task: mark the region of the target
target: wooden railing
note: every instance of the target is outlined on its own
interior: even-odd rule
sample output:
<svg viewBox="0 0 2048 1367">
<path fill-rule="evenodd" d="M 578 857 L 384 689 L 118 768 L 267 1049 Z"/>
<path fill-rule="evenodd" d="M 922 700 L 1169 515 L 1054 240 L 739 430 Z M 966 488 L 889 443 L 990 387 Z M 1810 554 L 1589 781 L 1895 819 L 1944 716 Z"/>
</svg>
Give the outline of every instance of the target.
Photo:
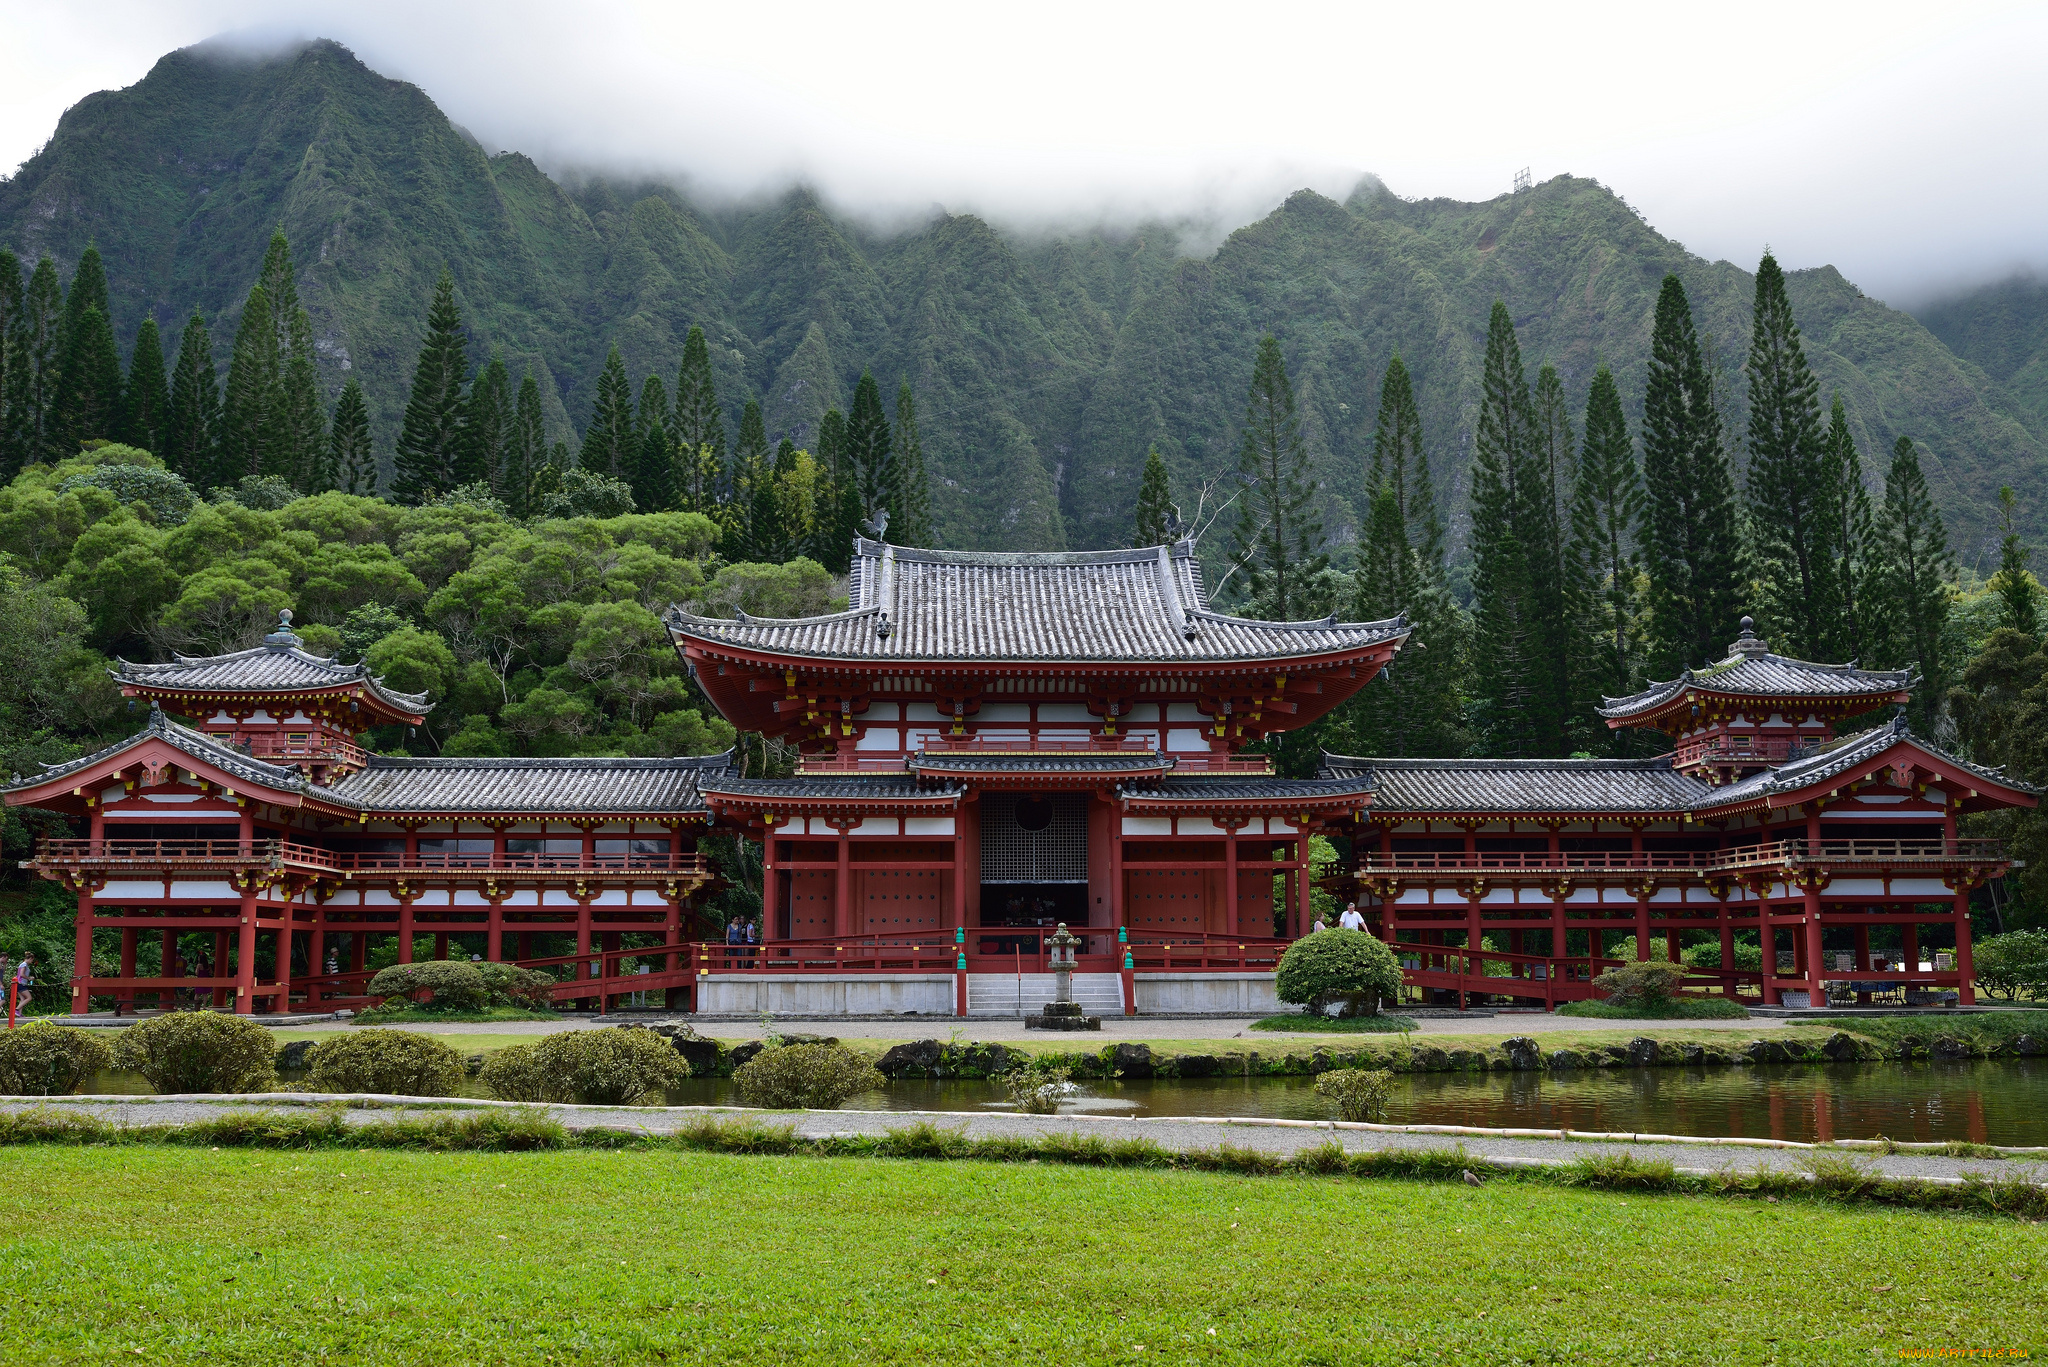
<svg viewBox="0 0 2048 1367">
<path fill-rule="evenodd" d="M 473 872 L 588 874 L 627 872 L 671 873 L 692 877 L 709 876 L 712 871 L 707 857 L 694 853 L 610 853 L 384 852 L 337 851 L 281 840 L 128 840 L 110 837 L 101 839 L 44 839 L 22 867 L 91 866 L 102 868 L 250 867 L 287 868 L 348 875 L 358 872 Z"/>
<path fill-rule="evenodd" d="M 1734 743 L 1735 738 L 1721 737 L 1677 745 L 1673 755 L 1674 765 L 1678 767 L 1701 763 L 1738 765 L 1748 763 L 1776 765 L 1801 757 L 1810 751 L 1817 738 L 1780 735 L 1756 735 L 1746 747 Z"/>
<path fill-rule="evenodd" d="M 320 732 L 309 733 L 301 740 L 291 740 L 291 733 L 265 731 L 243 733 L 241 740 L 251 756 L 273 763 L 308 760 L 362 767 L 366 761 L 365 750 L 347 739 Z"/>
<path fill-rule="evenodd" d="M 1483 873 L 1628 874 L 1667 871 L 1706 873 L 1809 864 L 1946 866 L 1964 863 L 2006 863 L 2002 842 L 1990 838 L 1944 841 L 1825 839 L 1768 842 L 1713 851 L 1591 851 L 1363 852 L 1357 873 L 1362 876 L 1436 874 L 1467 877 Z"/>
</svg>

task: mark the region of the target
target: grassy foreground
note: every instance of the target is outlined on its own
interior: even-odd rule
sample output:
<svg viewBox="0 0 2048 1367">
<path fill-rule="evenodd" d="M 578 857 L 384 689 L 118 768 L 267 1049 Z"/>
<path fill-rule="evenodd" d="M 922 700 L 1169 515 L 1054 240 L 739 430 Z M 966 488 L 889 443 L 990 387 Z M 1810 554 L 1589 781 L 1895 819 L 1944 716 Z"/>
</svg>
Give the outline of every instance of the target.
<svg viewBox="0 0 2048 1367">
<path fill-rule="evenodd" d="M 1918 1347 L 2043 1348 L 2039 1293 L 2048 1272 L 2038 1229 L 2021 1222 L 1897 1210 L 1559 1190 L 1498 1181 L 1479 1186 L 1016 1165 L 592 1150 L 508 1154 L 31 1147 L 8 1150 L 0 1257 L 11 1287 L 0 1311 L 9 1362 L 651 1362 L 808 1363 L 943 1361 L 1133 1363 L 1161 1360 L 1306 1364 L 1417 1361 L 1864 1361 Z"/>
</svg>

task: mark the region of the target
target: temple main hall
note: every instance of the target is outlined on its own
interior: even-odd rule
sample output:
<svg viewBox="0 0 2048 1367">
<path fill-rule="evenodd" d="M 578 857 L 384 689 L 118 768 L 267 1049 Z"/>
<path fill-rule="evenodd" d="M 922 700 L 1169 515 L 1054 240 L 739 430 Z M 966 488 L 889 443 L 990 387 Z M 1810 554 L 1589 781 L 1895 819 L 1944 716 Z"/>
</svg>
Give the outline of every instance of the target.
<svg viewBox="0 0 2048 1367">
<path fill-rule="evenodd" d="M 1627 958 L 1686 958 L 1689 990 L 1811 1010 L 1896 990 L 1911 1001 L 1971 1001 L 1969 897 L 2010 865 L 1997 843 L 1959 835 L 1962 816 L 2037 801 L 2028 787 L 1942 751 L 1903 723 L 1914 676 L 1777 656 L 1745 621 L 1727 655 L 1602 708 L 1607 726 L 1652 731 L 1670 748 L 1653 759 L 1500 760 L 1325 755 L 1314 777 L 1278 776 L 1260 743 L 1343 706 L 1413 642 L 1408 622 L 1260 621 L 1213 611 L 1190 542 L 1111 552 L 966 553 L 858 541 L 844 611 L 791 620 L 667 613 L 673 644 L 708 701 L 737 728 L 779 744 L 691 758 L 456 759 L 379 756 L 362 745 L 371 730 L 424 722 L 431 702 L 306 650 L 288 621 L 249 651 L 117 668 L 120 689 L 150 712 L 129 738 L 6 787 L 6 802 L 60 813 L 72 833 L 43 840 L 25 865 L 77 897 L 74 1014 L 196 1006 L 276 1014 L 363 1006 L 376 968 L 429 955 L 517 962 L 551 974 L 559 1006 L 656 1006 L 705 1014 L 1011 1015 L 1047 999 L 1046 942 L 1061 923 L 1081 939 L 1075 998 L 1109 1014 L 1269 1014 L 1277 957 L 1326 907 L 1353 900 L 1404 963 L 1405 996 L 1431 1004 L 1550 1006 L 1595 995 L 1592 977 Z M 710 894 L 746 908 L 755 942 L 735 944 L 705 913 Z"/>
</svg>

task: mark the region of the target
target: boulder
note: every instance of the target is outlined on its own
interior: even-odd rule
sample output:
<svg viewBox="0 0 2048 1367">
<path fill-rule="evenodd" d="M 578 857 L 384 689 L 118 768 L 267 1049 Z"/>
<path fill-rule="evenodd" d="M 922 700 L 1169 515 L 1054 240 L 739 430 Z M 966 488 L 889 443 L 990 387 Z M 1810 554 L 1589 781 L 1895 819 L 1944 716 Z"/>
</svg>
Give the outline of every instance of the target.
<svg viewBox="0 0 2048 1367">
<path fill-rule="evenodd" d="M 728 1059 L 735 1070 L 749 1062 L 764 1050 L 765 1044 L 758 1040 L 749 1040 L 729 1050 Z"/>
<path fill-rule="evenodd" d="M 839 1043 L 838 1037 L 817 1035 L 812 1033 L 790 1032 L 781 1034 L 779 1038 L 784 1045 L 817 1044 L 835 1045 Z"/>
<path fill-rule="evenodd" d="M 1695 1043 L 1682 1046 L 1680 1052 L 1681 1061 L 1687 1065 L 1703 1065 L 1706 1060 L 1706 1051 L 1703 1045 Z"/>
<path fill-rule="evenodd" d="M 1548 1064 L 1553 1069 L 1569 1069 L 1587 1067 L 1588 1063 L 1584 1055 L 1576 1051 L 1568 1049 L 1557 1049 L 1549 1055 Z"/>
<path fill-rule="evenodd" d="M 1208 1055 L 1180 1055 L 1170 1060 L 1170 1066 L 1176 1076 L 1187 1078 L 1213 1077 L 1218 1071 L 1216 1058 Z"/>
<path fill-rule="evenodd" d="M 1452 1057 L 1442 1049 L 1434 1046 L 1427 1046 L 1412 1050 L 1410 1057 L 1413 1071 L 1448 1071 L 1452 1066 Z"/>
<path fill-rule="evenodd" d="M 1144 1044 L 1120 1043 L 1114 1046 L 1110 1065 L 1125 1078 L 1151 1078 L 1155 1072 L 1155 1062 L 1149 1046 Z"/>
<path fill-rule="evenodd" d="M 1943 1036 L 1934 1040 L 1929 1051 L 1932 1058 L 1938 1060 L 1961 1060 L 1976 1057 L 1976 1051 L 1969 1041 L 1953 1037 Z"/>
<path fill-rule="evenodd" d="M 1474 1050 L 1459 1048 L 1451 1051 L 1449 1055 L 1449 1067 L 1454 1070 L 1463 1071 L 1486 1071 L 1489 1060 L 1485 1053 Z"/>
<path fill-rule="evenodd" d="M 1542 1067 L 1542 1052 L 1533 1037 L 1515 1036 L 1504 1041 L 1502 1046 L 1509 1068 L 1516 1070 L 1533 1070 Z"/>
<path fill-rule="evenodd" d="M 1799 1061 L 1799 1056 L 1791 1047 L 1781 1041 L 1757 1039 L 1750 1042 L 1744 1050 L 1744 1056 L 1750 1063 L 1786 1063 Z"/>
<path fill-rule="evenodd" d="M 464 1061 L 465 1072 L 468 1077 L 473 1078 L 479 1077 L 485 1062 L 485 1056 L 481 1053 L 476 1053 L 468 1056 Z"/>
<path fill-rule="evenodd" d="M 717 1041 L 704 1036 L 685 1024 L 674 1028 L 669 1037 L 676 1050 L 685 1060 L 693 1077 L 708 1077 L 719 1073 L 724 1049 Z"/>
<path fill-rule="evenodd" d="M 935 1077 L 939 1074 L 944 1054 L 944 1046 L 934 1038 L 903 1043 L 890 1047 L 876 1063 L 876 1068 L 889 1078 L 906 1077 Z"/>
<path fill-rule="evenodd" d="M 1821 1054 L 1830 1061 L 1839 1062 L 1857 1061 L 1862 1058 L 1863 1053 L 1862 1046 L 1851 1036 L 1844 1032 L 1837 1031 L 1821 1044 L 1820 1049 Z"/>
<path fill-rule="evenodd" d="M 298 1040 L 287 1043 L 278 1049 L 275 1060 L 275 1066 L 280 1070 L 301 1070 L 311 1067 L 307 1056 L 317 1041 L 305 1040 Z"/>
<path fill-rule="evenodd" d="M 2017 1035 L 2010 1043 L 2009 1050 L 2013 1055 L 2021 1057 L 2037 1057 L 2048 1051 L 2048 1040 L 2029 1034 Z"/>
<path fill-rule="evenodd" d="M 1655 1066 L 1661 1061 L 1658 1041 L 1648 1037 L 1637 1037 L 1630 1040 L 1626 1047 L 1626 1056 L 1629 1063 L 1634 1066 Z"/>
</svg>

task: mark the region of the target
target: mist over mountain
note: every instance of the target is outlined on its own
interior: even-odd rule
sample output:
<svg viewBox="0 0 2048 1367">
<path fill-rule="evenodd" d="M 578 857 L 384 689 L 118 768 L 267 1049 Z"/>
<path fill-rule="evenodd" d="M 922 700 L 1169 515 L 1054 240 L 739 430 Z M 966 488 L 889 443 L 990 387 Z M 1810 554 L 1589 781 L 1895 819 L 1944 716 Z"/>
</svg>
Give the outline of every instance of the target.
<svg viewBox="0 0 2048 1367">
<path fill-rule="evenodd" d="M 1531 364 L 1555 363 L 1577 407 L 1598 364 L 1612 365 L 1636 420 L 1657 284 L 1668 270 L 1683 278 L 1718 361 L 1730 430 L 1740 433 L 1752 276 L 1738 265 L 1694 258 L 1597 182 L 1565 177 L 1482 203 L 1404 199 L 1370 179 L 1341 201 L 1304 190 L 1211 249 L 1172 224 L 1020 235 L 959 213 L 886 229 L 839 212 L 804 188 L 752 204 L 696 202 L 672 185 L 601 177 L 552 179 L 519 151 L 490 154 L 414 86 L 380 77 L 338 44 L 317 42 L 279 55 L 174 51 L 133 87 L 89 96 L 66 114 L 48 145 L 0 187 L 0 241 L 29 259 L 48 251 L 66 273 L 89 241 L 105 256 L 123 348 L 150 314 L 172 342 L 196 306 L 223 350 L 274 226 L 290 234 L 330 399 L 352 373 L 368 393 L 379 451 L 393 446 L 435 277 L 452 270 L 477 364 L 494 349 L 539 377 L 554 436 L 581 431 L 607 349 L 619 345 L 635 386 L 651 371 L 672 382 L 688 327 L 704 325 L 730 419 L 749 395 L 761 399 L 771 431 L 807 441 L 826 407 L 844 406 L 864 366 L 889 390 L 905 375 L 918 391 L 940 535 L 947 545 L 978 548 L 1104 547 L 1125 541 L 1147 447 L 1165 452 L 1184 505 L 1231 469 L 1255 340 L 1269 330 L 1283 342 L 1325 486 L 1327 527 L 1340 539 L 1357 525 L 1380 372 L 1398 349 L 1415 377 L 1439 485 L 1459 525 L 1488 305 L 1506 300 Z M 2041 493 L 2048 433 L 2040 341 L 1987 342 L 2015 331 L 1935 308 L 1924 323 L 1868 297 L 1831 267 L 1792 273 L 1790 293 L 1823 389 L 1840 390 L 1871 468 L 1901 434 L 1918 441 L 1966 564 L 1984 545 L 1999 484 Z"/>
</svg>

